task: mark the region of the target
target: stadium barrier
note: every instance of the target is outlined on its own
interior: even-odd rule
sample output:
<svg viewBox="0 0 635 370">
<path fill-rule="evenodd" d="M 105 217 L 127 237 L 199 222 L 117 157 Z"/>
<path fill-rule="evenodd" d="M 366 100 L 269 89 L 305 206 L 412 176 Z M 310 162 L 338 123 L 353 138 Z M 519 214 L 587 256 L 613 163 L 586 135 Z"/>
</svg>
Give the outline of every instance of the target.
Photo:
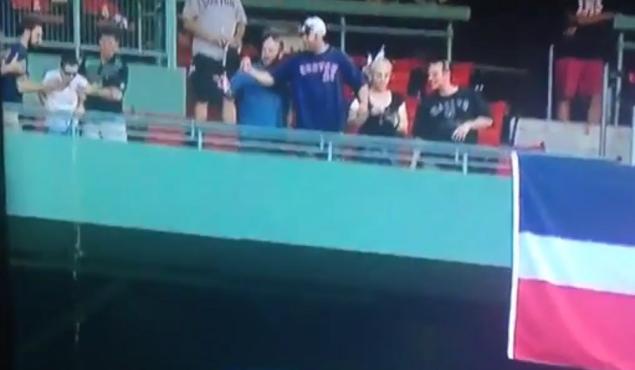
<svg viewBox="0 0 635 370">
<path fill-rule="evenodd" d="M 124 116 L 129 141 L 182 146 L 194 148 L 198 150 L 217 150 L 255 154 L 272 154 L 331 162 L 340 161 L 397 167 L 413 170 L 428 169 L 439 169 L 460 172 L 466 175 L 475 173 L 495 175 L 509 170 L 509 149 L 473 145 L 432 142 L 415 139 L 388 138 L 299 130 L 230 125 L 212 122 L 199 122 L 175 116 L 142 114 L 130 114 Z M 40 107 L 4 103 L 4 109 L 20 114 L 20 125 L 22 129 L 45 133 L 45 121 L 51 114 Z M 118 115 L 100 112 L 87 112 L 83 120 L 103 121 Z M 81 125 L 72 131 L 72 137 L 79 137 L 81 133 Z"/>
</svg>

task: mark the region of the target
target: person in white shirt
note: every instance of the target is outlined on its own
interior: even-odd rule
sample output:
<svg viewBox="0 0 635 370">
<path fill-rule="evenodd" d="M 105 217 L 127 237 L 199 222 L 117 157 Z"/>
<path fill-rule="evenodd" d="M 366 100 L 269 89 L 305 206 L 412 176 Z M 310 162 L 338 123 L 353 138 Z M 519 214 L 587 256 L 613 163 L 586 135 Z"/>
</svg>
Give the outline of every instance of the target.
<svg viewBox="0 0 635 370">
<path fill-rule="evenodd" d="M 193 36 L 193 60 L 191 72 L 191 80 L 195 101 L 195 118 L 199 121 L 206 121 L 208 117 L 208 107 L 210 103 L 220 107 L 223 95 L 217 84 L 218 80 L 226 73 L 230 80 L 240 65 L 240 50 L 247 23 L 247 17 L 241 0 L 186 0 L 182 15 L 185 30 L 189 31 Z"/>
<path fill-rule="evenodd" d="M 49 113 L 45 123 L 48 131 L 61 134 L 70 134 L 77 125 L 77 120 L 79 116 L 83 115 L 84 111 L 85 92 L 89 85 L 87 79 L 78 74 L 79 66 L 79 62 L 73 54 L 67 54 L 62 56 L 60 68 L 47 72 L 43 81 L 44 86 L 52 83 L 61 84 L 66 88 L 40 95 L 41 99 L 46 108 Z"/>
</svg>

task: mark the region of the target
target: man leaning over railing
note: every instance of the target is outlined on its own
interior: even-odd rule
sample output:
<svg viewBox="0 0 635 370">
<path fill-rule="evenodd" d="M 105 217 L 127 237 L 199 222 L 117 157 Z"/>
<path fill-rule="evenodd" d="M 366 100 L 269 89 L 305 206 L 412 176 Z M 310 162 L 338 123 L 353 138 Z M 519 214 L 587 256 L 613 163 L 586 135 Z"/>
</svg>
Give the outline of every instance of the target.
<svg viewBox="0 0 635 370">
<path fill-rule="evenodd" d="M 90 84 L 86 92 L 87 96 L 85 106 L 87 110 L 101 111 L 108 113 L 100 119 L 93 119 L 85 123 L 83 129 L 84 136 L 95 139 L 102 139 L 118 141 L 127 141 L 126 121 L 122 115 L 123 109 L 123 100 L 128 81 L 128 69 L 126 63 L 117 55 L 119 48 L 120 29 L 114 26 L 102 28 L 99 43 L 100 50 L 99 58 L 85 59 L 80 68 L 80 73 L 86 77 Z"/>
<path fill-rule="evenodd" d="M 286 86 L 263 87 L 250 75 L 242 71 L 235 74 L 230 81 L 225 76 L 223 89 L 225 97 L 223 104 L 223 121 L 227 123 L 237 123 L 241 125 L 248 125 L 266 127 L 286 127 L 288 123 L 288 94 Z M 261 70 L 270 70 L 274 68 L 281 58 L 283 46 L 280 36 L 276 34 L 266 34 L 263 40 L 261 59 L 254 67 Z"/>
<path fill-rule="evenodd" d="M 2 101 L 12 103 L 22 103 L 24 93 L 29 93 L 50 92 L 64 87 L 57 83 L 51 83 L 47 85 L 40 84 L 30 80 L 28 77 L 28 53 L 30 48 L 41 44 L 43 35 L 42 24 L 39 18 L 32 16 L 26 16 L 22 22 L 19 40 L 11 46 L 3 55 L 0 68 L 0 73 L 2 76 Z M 9 126 L 15 128 L 20 128 L 18 112 L 4 111 L 4 123 Z"/>
<path fill-rule="evenodd" d="M 41 98 L 48 112 L 45 124 L 49 132 L 66 135 L 71 134 L 77 125 L 78 118 L 82 116 L 84 112 L 85 91 L 88 89 L 88 82 L 84 77 L 79 74 L 79 63 L 73 52 L 62 55 L 60 67 L 47 72 L 43 80 L 43 84 L 56 83 L 66 85 L 64 89 L 48 93 L 41 94 Z"/>
</svg>

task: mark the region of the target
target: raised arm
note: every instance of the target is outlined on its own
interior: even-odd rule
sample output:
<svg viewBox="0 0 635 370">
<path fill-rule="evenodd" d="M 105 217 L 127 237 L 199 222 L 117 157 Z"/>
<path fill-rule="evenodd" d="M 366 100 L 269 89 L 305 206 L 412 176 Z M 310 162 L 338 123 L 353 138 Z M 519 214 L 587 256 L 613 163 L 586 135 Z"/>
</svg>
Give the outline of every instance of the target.
<svg viewBox="0 0 635 370">
<path fill-rule="evenodd" d="M 267 71 L 254 68 L 249 58 L 243 58 L 241 63 L 241 67 L 242 71 L 253 77 L 260 85 L 267 87 L 273 86 L 276 82 L 276 80 L 272 74 Z M 279 67 L 277 68 L 282 68 L 282 65 Z"/>
</svg>

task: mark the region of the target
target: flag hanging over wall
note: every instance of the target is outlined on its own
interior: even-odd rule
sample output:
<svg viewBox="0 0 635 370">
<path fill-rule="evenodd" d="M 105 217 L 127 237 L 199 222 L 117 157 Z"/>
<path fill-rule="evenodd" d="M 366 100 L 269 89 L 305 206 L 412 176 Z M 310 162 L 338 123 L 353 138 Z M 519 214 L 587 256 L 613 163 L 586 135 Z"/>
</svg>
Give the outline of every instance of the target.
<svg viewBox="0 0 635 370">
<path fill-rule="evenodd" d="M 514 210 L 514 247 L 508 357 L 517 360 L 595 370 L 635 370 L 635 168 L 599 161 L 549 157 L 538 155 L 513 155 Z"/>
</svg>

